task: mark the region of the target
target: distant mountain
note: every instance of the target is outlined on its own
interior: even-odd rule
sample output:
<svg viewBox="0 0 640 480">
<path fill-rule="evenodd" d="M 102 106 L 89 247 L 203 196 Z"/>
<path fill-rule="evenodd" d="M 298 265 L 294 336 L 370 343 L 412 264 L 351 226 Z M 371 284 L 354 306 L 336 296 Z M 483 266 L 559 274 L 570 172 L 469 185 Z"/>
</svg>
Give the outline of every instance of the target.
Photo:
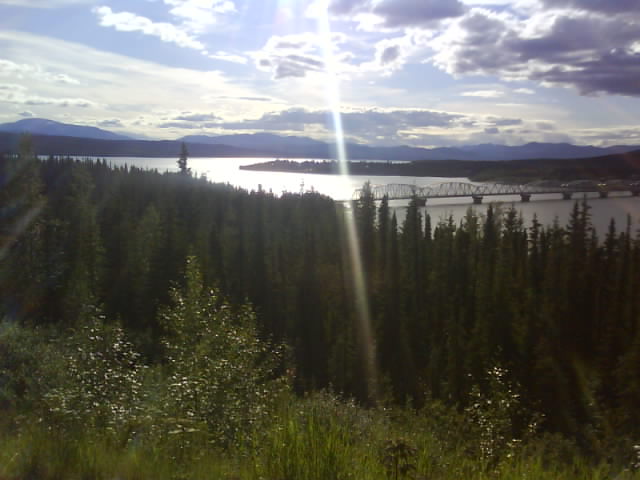
<svg viewBox="0 0 640 480">
<path fill-rule="evenodd" d="M 559 159 L 582 158 L 629 152 L 640 148 L 640 146 L 614 146 L 610 147 L 578 146 L 565 143 L 541 143 L 533 142 L 518 146 L 510 146 L 491 144 L 484 144 L 455 147 L 442 147 L 430 149 L 406 146 L 376 147 L 352 143 L 347 143 L 347 151 L 350 159 L 359 160 L 392 160 L 399 161 L 440 160 L 519 160 L 535 158 L 542 159 L 548 158 Z M 268 152 L 275 156 L 297 158 L 331 158 L 335 156 L 333 145 L 305 137 L 283 136 L 265 133 L 217 136 L 208 136 L 200 135 L 182 137 L 181 141 L 208 144 L 218 143 Z"/>
<path fill-rule="evenodd" d="M 27 132 L 41 137 L 36 143 L 39 152 L 46 154 L 147 156 L 164 156 L 169 157 L 177 155 L 179 142 L 187 142 L 191 156 L 249 156 L 317 159 L 336 158 L 335 146 L 331 143 L 315 140 L 307 137 L 283 136 L 270 133 L 259 133 L 216 136 L 196 135 L 186 136 L 175 141 L 138 140 L 94 127 L 81 126 L 34 118 L 0 125 L 0 131 L 16 135 Z M 346 145 L 348 158 L 352 160 L 379 160 L 402 161 L 445 160 L 489 161 L 494 160 L 555 159 L 583 158 L 625 153 L 640 148 L 640 146 L 614 146 L 610 147 L 578 146 L 565 143 L 539 143 L 534 142 L 518 146 L 487 144 L 434 148 L 430 149 L 406 146 L 394 146 L 382 147 L 351 143 Z M 5 138 L 2 148 L 10 150 L 13 140 Z M 116 143 L 95 143 L 99 141 Z"/>
<path fill-rule="evenodd" d="M 210 144 L 223 144 L 231 146 L 246 148 L 273 149 L 302 148 L 327 148 L 327 144 L 324 142 L 305 137 L 287 136 L 283 136 L 267 133 L 257 133 L 253 134 L 242 134 L 215 136 L 197 135 L 184 136 L 180 140 L 191 143 Z"/>
<path fill-rule="evenodd" d="M 32 134 L 32 143 L 34 152 L 39 155 L 52 155 L 63 156 L 67 155 L 100 157 L 107 156 L 157 157 L 173 157 L 178 158 L 182 142 L 176 141 L 117 140 L 108 140 L 62 136 L 53 136 Z M 264 156 L 263 153 L 247 149 L 217 144 L 206 145 L 188 143 L 189 156 L 196 157 L 257 157 Z M 17 152 L 21 134 L 0 132 L 0 153 L 9 152 Z"/>
<path fill-rule="evenodd" d="M 126 136 L 114 133 L 94 127 L 67 124 L 45 119 L 35 118 L 29 118 L 10 123 L 0 124 L 0 132 L 17 133 L 28 133 L 40 135 L 61 136 L 96 139 L 105 140 L 130 140 L 131 138 Z"/>
</svg>

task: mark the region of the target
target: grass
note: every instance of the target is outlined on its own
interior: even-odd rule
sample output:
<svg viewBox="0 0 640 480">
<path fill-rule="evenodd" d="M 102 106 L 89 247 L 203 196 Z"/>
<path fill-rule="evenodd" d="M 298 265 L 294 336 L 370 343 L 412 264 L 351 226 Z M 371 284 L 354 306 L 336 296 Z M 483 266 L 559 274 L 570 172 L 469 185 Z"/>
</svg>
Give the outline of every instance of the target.
<svg viewBox="0 0 640 480">
<path fill-rule="evenodd" d="M 561 459 L 553 450 L 562 444 L 552 436 L 535 438 L 531 442 L 491 459 L 483 458 L 464 424 L 454 411 L 446 413 L 436 407 L 418 412 L 408 410 L 367 410 L 324 393 L 303 399 L 289 398 L 281 404 L 267 425 L 238 444 L 223 450 L 217 449 L 204 439 L 188 439 L 182 436 L 160 440 L 144 437 L 123 443 L 110 434 L 89 431 L 64 433 L 33 423 L 18 429 L 2 428 L 0 434 L 0 480 L 55 480 L 90 479 L 153 480 L 176 479 L 279 480 L 408 479 L 451 480 L 463 478 L 469 480 L 552 480 L 640 479 L 640 472 L 632 472 L 629 466 L 595 462 L 575 454 Z"/>
</svg>

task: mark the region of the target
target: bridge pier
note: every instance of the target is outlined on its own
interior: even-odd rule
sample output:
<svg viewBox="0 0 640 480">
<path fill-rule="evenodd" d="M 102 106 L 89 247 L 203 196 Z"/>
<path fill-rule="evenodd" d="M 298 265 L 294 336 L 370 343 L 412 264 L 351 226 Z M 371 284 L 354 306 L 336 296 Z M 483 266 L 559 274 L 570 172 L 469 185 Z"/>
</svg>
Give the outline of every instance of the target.
<svg viewBox="0 0 640 480">
<path fill-rule="evenodd" d="M 572 198 L 572 192 L 563 192 L 562 195 L 564 200 L 571 200 Z"/>
<path fill-rule="evenodd" d="M 474 194 L 473 196 L 472 194 L 473 203 L 476 204 L 481 204 L 483 199 L 483 197 L 482 195 L 478 195 Z"/>
<path fill-rule="evenodd" d="M 522 193 L 520 194 L 521 198 L 521 201 L 524 202 L 529 202 L 531 198 L 531 194 L 529 193 Z"/>
<path fill-rule="evenodd" d="M 599 193 L 600 198 L 608 198 L 608 194 L 609 192 L 605 190 L 600 190 Z"/>
</svg>

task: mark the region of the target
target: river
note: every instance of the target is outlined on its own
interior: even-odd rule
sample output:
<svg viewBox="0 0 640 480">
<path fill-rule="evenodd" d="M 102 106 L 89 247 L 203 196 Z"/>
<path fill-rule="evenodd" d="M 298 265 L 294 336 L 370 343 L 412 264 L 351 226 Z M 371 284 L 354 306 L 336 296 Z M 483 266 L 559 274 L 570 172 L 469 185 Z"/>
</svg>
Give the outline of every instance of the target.
<svg viewBox="0 0 640 480">
<path fill-rule="evenodd" d="M 226 183 L 249 190 L 263 189 L 278 195 L 284 192 L 314 191 L 327 195 L 337 201 L 350 200 L 355 190 L 369 180 L 373 186 L 396 183 L 416 185 L 422 187 L 452 181 L 469 182 L 466 178 L 381 176 L 351 176 L 347 178 L 334 175 L 327 175 L 240 170 L 239 166 L 274 160 L 270 158 L 189 158 L 189 166 L 195 175 L 205 175 L 210 181 Z M 429 213 L 434 223 L 451 215 L 457 223 L 470 208 L 481 215 L 485 213 L 489 202 L 507 208 L 513 205 L 522 215 L 526 225 L 529 225 L 535 213 L 542 224 L 549 225 L 557 218 L 562 226 L 566 223 L 574 202 L 561 199 L 559 194 L 533 195 L 531 203 L 521 203 L 519 196 L 504 196 L 486 197 L 482 205 L 471 205 L 471 198 L 431 199 L 422 210 Z M 609 199 L 600 199 L 595 193 L 587 195 L 594 225 L 600 236 L 604 235 L 612 217 L 616 222 L 619 230 L 625 228 L 628 215 L 631 219 L 634 233 L 640 225 L 640 197 L 631 197 L 629 193 L 611 193 Z M 178 171 L 175 158 L 111 157 L 106 160 L 113 165 L 126 165 L 163 171 Z M 404 217 L 407 201 L 392 201 L 391 206 L 395 209 L 400 225 Z"/>
</svg>

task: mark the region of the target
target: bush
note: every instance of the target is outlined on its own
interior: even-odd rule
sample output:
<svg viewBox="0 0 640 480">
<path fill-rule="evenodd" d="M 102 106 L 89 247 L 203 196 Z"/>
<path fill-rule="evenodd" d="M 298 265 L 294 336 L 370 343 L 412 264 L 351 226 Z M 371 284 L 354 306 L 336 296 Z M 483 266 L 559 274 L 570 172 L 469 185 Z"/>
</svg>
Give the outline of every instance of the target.
<svg viewBox="0 0 640 480">
<path fill-rule="evenodd" d="M 247 304 L 235 310 L 222 299 L 216 289 L 205 289 L 195 258 L 188 258 L 184 288 L 171 290 L 171 306 L 161 311 L 160 318 L 165 330 L 166 363 L 165 368 L 167 383 L 160 408 L 164 419 L 164 434 L 183 436 L 183 441 L 188 442 L 190 438 L 203 436 L 212 444 L 226 446 L 251 432 L 267 417 L 271 406 L 285 386 L 283 382 L 275 378 L 274 372 L 280 357 L 268 344 L 260 341 L 257 335 L 255 314 Z"/>
</svg>

